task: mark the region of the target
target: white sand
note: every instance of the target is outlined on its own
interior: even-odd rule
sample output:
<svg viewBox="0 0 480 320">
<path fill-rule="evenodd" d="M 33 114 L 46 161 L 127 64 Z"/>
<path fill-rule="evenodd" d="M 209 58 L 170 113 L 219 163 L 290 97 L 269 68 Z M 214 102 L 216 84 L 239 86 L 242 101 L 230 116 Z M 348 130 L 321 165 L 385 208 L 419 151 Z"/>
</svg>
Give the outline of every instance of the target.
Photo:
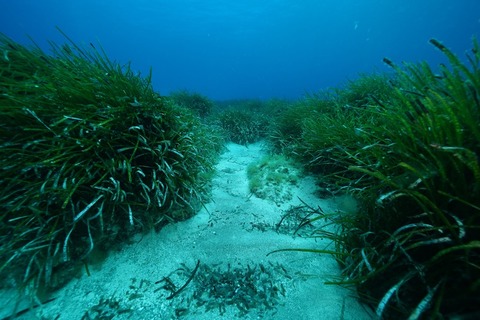
<svg viewBox="0 0 480 320">
<path fill-rule="evenodd" d="M 230 143 L 217 166 L 217 174 L 213 182 L 213 201 L 191 219 L 164 227 L 159 233 L 153 232 L 137 238 L 135 244 L 124 246 L 120 252 L 113 252 L 99 265 L 90 266 L 90 277 L 85 273 L 69 282 L 65 287 L 53 293 L 55 300 L 26 314 L 18 319 L 57 319 L 81 319 L 87 310 L 98 304 L 101 298 L 116 298 L 122 308 L 127 308 L 131 310 L 112 319 L 175 319 L 174 310 L 179 306 L 192 289 L 193 281 L 175 298 L 168 300 L 169 292 L 159 289 L 162 285 L 154 283 L 175 270 L 183 263 L 192 270 L 197 262 L 211 266 L 220 262 L 225 268 L 228 263 L 233 267 L 246 268 L 247 264 L 253 266 L 260 264 L 267 266 L 281 264 L 292 279 L 279 275 L 279 282 L 286 288 L 285 297 L 280 296 L 274 310 L 253 310 L 240 318 L 248 319 L 373 319 L 372 314 L 356 300 L 354 291 L 323 283 L 341 275 L 338 265 L 332 256 L 298 252 L 283 252 L 266 255 L 271 251 L 283 248 L 296 248 L 335 249 L 329 241 L 298 237 L 277 233 L 271 227 L 264 230 L 257 226 L 274 226 L 289 207 L 300 204 L 299 197 L 313 207 L 320 206 L 326 213 L 337 209 L 335 202 L 320 199 L 314 195 L 316 188 L 312 177 L 304 177 L 297 186 L 291 189 L 293 196 L 291 201 L 281 204 L 257 198 L 249 193 L 246 172 L 247 165 L 263 156 L 261 144 L 257 143 L 246 147 Z M 227 307 L 223 316 L 215 309 L 205 313 L 204 307 L 198 307 L 183 301 L 183 305 L 190 306 L 189 313 L 179 319 L 238 319 L 238 309 L 234 306 Z M 14 297 L 10 293 L 3 291 L 3 300 Z M 0 318 L 8 313 L 8 308 L 3 308 Z M 176 283 L 181 287 L 185 279 Z"/>
</svg>

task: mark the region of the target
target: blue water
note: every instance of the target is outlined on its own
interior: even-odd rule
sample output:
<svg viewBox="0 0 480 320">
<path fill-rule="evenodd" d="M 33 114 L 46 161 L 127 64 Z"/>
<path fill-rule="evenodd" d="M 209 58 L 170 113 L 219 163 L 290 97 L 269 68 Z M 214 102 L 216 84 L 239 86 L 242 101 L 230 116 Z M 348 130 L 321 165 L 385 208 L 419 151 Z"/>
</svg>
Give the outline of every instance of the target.
<svg viewBox="0 0 480 320">
<path fill-rule="evenodd" d="M 48 41 L 65 42 L 54 26 L 58 26 L 77 43 L 101 43 L 111 59 L 121 62 L 131 61 L 134 69 L 146 74 L 152 65 L 154 87 L 161 94 L 183 89 L 201 93 L 213 99 L 255 98 L 266 99 L 274 97 L 296 99 L 307 93 L 338 86 L 362 73 L 389 70 L 382 63 L 382 57 L 388 57 L 395 62 L 407 61 L 414 62 L 425 60 L 435 65 L 446 60 L 427 41 L 432 37 L 439 39 L 460 56 L 471 47 L 471 37 L 480 32 L 480 0 L 198 0 L 0 0 L 0 30 L 18 42 L 28 44 L 27 34 L 48 51 Z"/>
</svg>

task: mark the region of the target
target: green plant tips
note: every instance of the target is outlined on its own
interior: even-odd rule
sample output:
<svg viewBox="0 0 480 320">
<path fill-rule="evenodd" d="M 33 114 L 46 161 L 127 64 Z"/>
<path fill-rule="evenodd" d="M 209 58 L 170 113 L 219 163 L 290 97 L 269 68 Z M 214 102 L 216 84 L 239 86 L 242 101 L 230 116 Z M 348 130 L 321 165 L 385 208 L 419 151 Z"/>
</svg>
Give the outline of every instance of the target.
<svg viewBox="0 0 480 320">
<path fill-rule="evenodd" d="M 370 224 L 370 235 L 367 239 L 356 238 L 356 242 L 362 241 L 368 248 L 356 262 L 371 266 L 354 275 L 363 281 L 360 286 L 362 292 L 378 299 L 377 314 L 408 315 L 413 318 L 428 315 L 433 317 L 446 316 L 473 312 L 472 305 L 478 305 L 480 293 L 478 284 L 480 259 L 478 230 L 480 226 L 480 177 L 479 172 L 480 137 L 479 132 L 480 114 L 478 101 L 480 86 L 478 43 L 474 39 L 472 55 L 468 55 L 469 67 L 463 64 L 453 53 L 437 40 L 432 39 L 431 43 L 450 60 L 451 67 L 441 66 L 439 75 L 433 73 L 427 64 L 412 65 L 407 63 L 403 69 L 392 64 L 397 73 L 397 84 L 394 88 L 390 102 L 393 108 L 385 113 L 388 130 L 387 135 L 392 147 L 384 149 L 383 158 L 377 158 L 378 167 L 357 164 L 350 169 L 364 175 L 365 179 L 375 179 L 378 187 L 366 189 L 360 195 L 367 200 L 363 202 L 363 214 L 356 226 Z"/>
<path fill-rule="evenodd" d="M 390 83 L 390 91 L 369 100 L 360 97 L 359 104 L 348 110 L 337 110 L 340 117 L 330 118 L 325 114 L 316 115 L 322 121 L 304 121 L 302 136 L 306 151 L 318 148 L 316 152 L 307 152 L 310 164 L 330 167 L 324 169 L 342 190 L 355 195 L 359 202 L 359 211 L 351 215 L 340 215 L 332 221 L 340 224 L 338 234 L 328 234 L 318 229 L 319 236 L 327 236 L 335 241 L 337 250 L 334 255 L 343 267 L 345 278 L 340 284 L 357 286 L 358 292 L 365 301 L 373 305 L 379 317 L 393 319 L 447 318 L 478 313 L 480 302 L 480 172 L 480 75 L 479 71 L 480 56 L 478 42 L 474 39 L 472 52 L 467 55 L 467 66 L 439 41 L 432 39 L 431 44 L 442 52 L 449 60 L 450 66 L 441 65 L 439 74 L 434 73 L 427 63 L 405 64 L 401 67 L 386 59 L 386 63 L 395 69 L 396 74 L 391 81 L 374 82 L 376 88 L 380 83 Z M 367 88 L 372 84 L 369 80 L 354 88 Z M 353 119 L 347 115 L 353 111 L 360 116 Z M 339 99 L 348 98 L 348 95 L 339 95 Z"/>
<path fill-rule="evenodd" d="M 175 104 L 191 109 L 194 113 L 198 114 L 202 118 L 208 117 L 212 111 L 214 105 L 212 101 L 210 101 L 207 97 L 195 92 L 192 93 L 185 90 L 177 91 L 170 94 L 168 98 L 172 99 Z"/>
<path fill-rule="evenodd" d="M 0 59 L 0 146 L 0 204 L 1 208 L 0 241 L 0 275 L 18 286 L 26 285 L 54 287 L 61 284 L 57 271 L 65 266 L 83 261 L 87 263 L 90 252 L 101 244 L 107 247 L 134 232 L 160 226 L 167 222 L 188 217 L 198 209 L 203 197 L 208 174 L 212 169 L 220 149 L 209 128 L 187 109 L 177 106 L 154 92 L 151 85 L 151 74 L 144 78 L 139 77 L 128 64 L 123 66 L 110 60 L 101 49 L 79 47 L 66 36 L 67 43 L 63 45 L 52 44 L 52 54 L 48 55 L 36 46 L 29 49 L 0 34 L 0 50 L 4 53 Z"/>
<path fill-rule="evenodd" d="M 296 165 L 292 160 L 288 160 L 284 155 L 270 155 L 264 157 L 258 161 L 251 164 L 247 167 L 247 176 L 249 180 L 249 186 L 250 192 L 263 199 L 268 199 L 273 201 L 278 204 L 282 203 L 291 199 L 292 197 L 291 188 L 298 183 L 302 173 L 300 167 Z"/>
<path fill-rule="evenodd" d="M 227 140 L 239 144 L 246 145 L 261 140 L 265 135 L 266 119 L 258 112 L 239 110 L 234 109 L 221 112 L 215 116 L 216 117 L 220 127 L 224 130 Z"/>
<path fill-rule="evenodd" d="M 343 285 L 355 285 L 362 299 L 373 306 L 380 319 L 413 319 L 474 318 L 479 316 L 480 294 L 480 128 L 480 49 L 476 38 L 465 63 L 438 40 L 433 39 L 429 42 L 445 55 L 451 65 L 441 65 L 436 74 L 427 63 L 397 65 L 387 58 L 383 61 L 395 70 L 394 76 L 362 76 L 334 94 L 310 97 L 280 115 L 269 140 L 274 148 L 300 160 L 312 172 L 320 174 L 321 181 L 332 191 L 353 195 L 358 201 L 358 210 L 349 214 L 343 212 L 326 216 L 338 229 L 334 233 L 321 228 L 313 232 L 314 236 L 334 240 L 336 250 L 288 249 L 333 255 L 342 267 L 345 279 L 335 283 Z M 281 118 L 290 114 L 291 122 Z M 252 179 L 254 188 L 261 183 Z"/>
</svg>

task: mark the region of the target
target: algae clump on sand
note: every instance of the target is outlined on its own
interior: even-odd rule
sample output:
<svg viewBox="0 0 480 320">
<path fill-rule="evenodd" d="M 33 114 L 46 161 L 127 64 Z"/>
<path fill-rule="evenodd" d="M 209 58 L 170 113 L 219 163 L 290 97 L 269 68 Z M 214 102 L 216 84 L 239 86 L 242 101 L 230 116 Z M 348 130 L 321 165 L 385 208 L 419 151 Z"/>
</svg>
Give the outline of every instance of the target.
<svg viewBox="0 0 480 320">
<path fill-rule="evenodd" d="M 247 167 L 247 174 L 249 181 L 249 190 L 259 198 L 271 200 L 278 204 L 280 204 L 291 199 L 292 195 L 291 188 L 297 184 L 301 175 L 301 170 L 293 161 L 288 159 L 283 155 L 267 155 L 258 161 L 251 164 Z"/>
</svg>

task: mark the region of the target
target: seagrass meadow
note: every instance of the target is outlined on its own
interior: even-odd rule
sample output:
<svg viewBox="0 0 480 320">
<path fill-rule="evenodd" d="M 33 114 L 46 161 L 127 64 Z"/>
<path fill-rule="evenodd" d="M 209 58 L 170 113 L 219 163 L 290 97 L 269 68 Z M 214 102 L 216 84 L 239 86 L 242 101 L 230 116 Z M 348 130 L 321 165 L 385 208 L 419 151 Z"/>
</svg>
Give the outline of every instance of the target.
<svg viewBox="0 0 480 320">
<path fill-rule="evenodd" d="M 65 35 L 65 45 L 51 44 L 51 52 L 47 54 L 34 44 L 29 48 L 1 35 L 0 41 L 0 226 L 0 286 L 51 290 L 63 286 L 80 268 L 88 274 L 91 258 L 126 243 L 132 235 L 154 229 L 159 230 L 166 224 L 189 218 L 207 201 L 214 167 L 225 141 L 246 145 L 264 140 L 269 154 L 247 169 L 252 194 L 268 183 L 275 185 L 295 184 L 300 174 L 316 177 L 319 197 L 347 195 L 356 199 L 355 211 L 327 212 L 304 203 L 301 220 L 295 232 L 308 225 L 310 229 L 301 235 L 333 240 L 334 249 L 286 248 L 278 250 L 332 255 L 342 268 L 342 277 L 327 283 L 355 288 L 361 298 L 381 319 L 472 319 L 480 317 L 480 85 L 480 48 L 475 38 L 464 60 L 457 56 L 438 40 L 432 38 L 429 42 L 447 58 L 449 65 L 431 66 L 426 63 L 398 63 L 384 58 L 392 73 L 363 74 L 340 88 L 312 94 L 297 101 L 240 101 L 221 104 L 199 94 L 181 90 L 165 97 L 157 94 L 151 86 L 151 74 L 143 77 L 133 71 L 128 64 L 122 65 L 109 59 L 102 48 L 78 46 Z M 198 263 L 185 284 L 199 282 L 207 288 L 215 279 L 200 275 L 194 279 L 196 270 L 213 271 Z M 336 228 L 312 228 L 322 221 Z"/>
<path fill-rule="evenodd" d="M 150 75 L 142 77 L 132 71 L 129 65 L 121 65 L 108 59 L 103 50 L 94 47 L 82 48 L 66 38 L 66 45 L 51 44 L 51 54 L 46 54 L 37 46 L 25 47 L 2 35 L 0 39 L 0 128 L 1 132 L 0 165 L 0 272 L 3 286 L 56 288 L 69 279 L 78 265 L 84 265 L 88 273 L 89 255 L 96 250 L 105 250 L 126 241 L 132 233 L 163 227 L 166 223 L 188 218 L 198 210 L 206 194 L 206 186 L 221 145 L 219 136 L 212 128 L 205 125 L 187 108 L 179 106 L 153 92 Z"/>
<path fill-rule="evenodd" d="M 311 208 L 313 219 L 326 219 L 338 226 L 338 232 L 333 234 L 318 229 L 314 236 L 331 238 L 336 244 L 335 252 L 320 250 L 301 250 L 334 255 L 343 269 L 344 279 L 333 282 L 342 285 L 354 285 L 364 300 L 373 307 L 379 317 L 387 319 L 444 319 L 448 318 L 471 319 L 480 317 L 480 126 L 480 55 L 478 43 L 474 38 L 471 52 L 467 53 L 465 63 L 438 40 L 431 38 L 430 43 L 448 58 L 449 65 L 440 65 L 435 73 L 427 63 L 397 65 L 389 59 L 383 59 L 394 71 L 393 75 L 365 75 L 334 92 L 314 95 L 279 116 L 269 138 L 272 146 L 303 162 L 311 171 L 318 173 L 325 192 L 332 194 L 346 193 L 354 195 L 359 205 L 358 211 L 333 214 L 326 214 Z"/>
</svg>

